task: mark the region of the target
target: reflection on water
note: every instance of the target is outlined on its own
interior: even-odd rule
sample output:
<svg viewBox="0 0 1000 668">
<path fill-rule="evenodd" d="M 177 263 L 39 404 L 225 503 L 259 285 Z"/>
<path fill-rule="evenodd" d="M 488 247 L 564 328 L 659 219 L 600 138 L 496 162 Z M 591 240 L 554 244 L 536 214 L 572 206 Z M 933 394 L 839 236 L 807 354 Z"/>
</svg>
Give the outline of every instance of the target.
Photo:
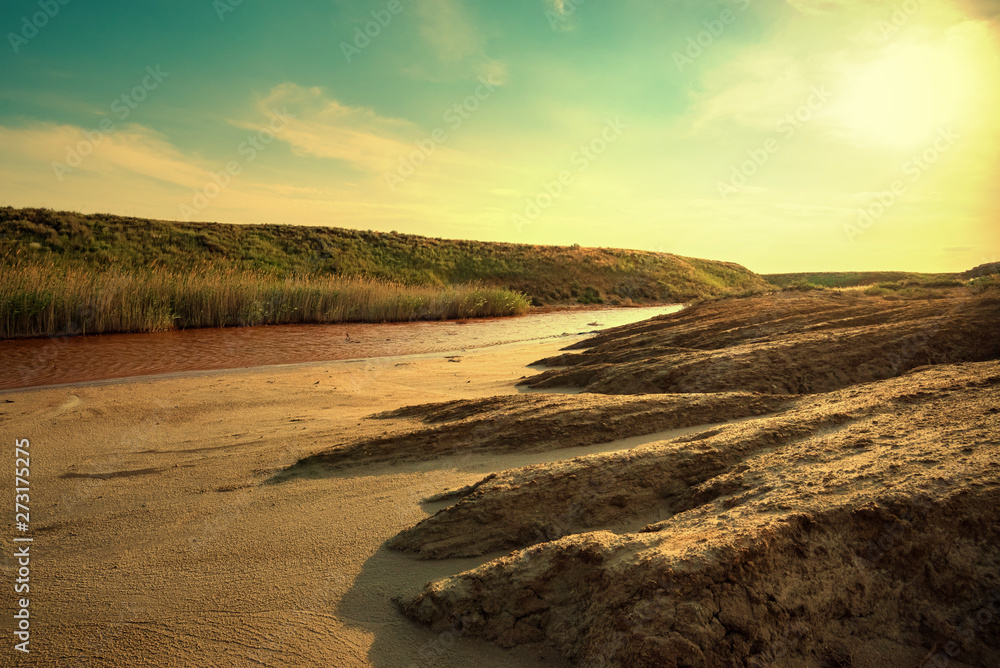
<svg viewBox="0 0 1000 668">
<path fill-rule="evenodd" d="M 185 371 L 223 369 L 317 361 L 352 359 L 459 350 L 585 332 L 634 322 L 681 309 L 677 307 L 614 308 L 530 314 L 514 318 L 496 318 L 461 321 L 376 324 L 290 325 L 217 329 L 197 329 L 156 333 L 97 335 L 81 337 L 0 341 L 0 389 L 16 388 Z"/>
</svg>

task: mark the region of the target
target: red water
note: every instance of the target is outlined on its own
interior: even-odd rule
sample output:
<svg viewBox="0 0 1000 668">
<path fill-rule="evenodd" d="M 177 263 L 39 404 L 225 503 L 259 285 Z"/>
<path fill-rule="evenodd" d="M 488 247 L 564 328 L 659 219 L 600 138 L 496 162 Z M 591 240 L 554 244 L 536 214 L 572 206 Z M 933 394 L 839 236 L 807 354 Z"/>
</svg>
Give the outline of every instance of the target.
<svg viewBox="0 0 1000 668">
<path fill-rule="evenodd" d="M 216 329 L 200 329 L 138 334 L 121 334 L 0 341 L 0 390 L 197 370 L 227 369 L 279 364 L 378 357 L 459 350 L 587 332 L 628 323 L 679 310 L 681 306 L 595 309 L 531 314 L 514 318 L 497 318 L 462 321 L 375 324 L 293 325 Z"/>
</svg>

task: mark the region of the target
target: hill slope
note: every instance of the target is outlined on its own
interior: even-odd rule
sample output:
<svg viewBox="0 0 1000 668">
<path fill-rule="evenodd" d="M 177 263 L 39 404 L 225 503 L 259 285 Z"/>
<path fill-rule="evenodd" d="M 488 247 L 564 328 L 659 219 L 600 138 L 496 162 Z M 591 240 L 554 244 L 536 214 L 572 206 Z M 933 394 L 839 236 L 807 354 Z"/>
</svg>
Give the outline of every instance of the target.
<svg viewBox="0 0 1000 668">
<path fill-rule="evenodd" d="M 596 302 L 603 299 L 614 302 L 674 301 L 770 289 L 764 280 L 740 265 L 643 251 L 448 240 L 404 234 L 276 224 L 252 225 L 171 222 L 100 214 L 90 215 L 48 210 L 0 208 L 0 258 L 18 250 L 21 257 L 29 253 L 41 259 L 103 267 L 113 264 L 125 268 L 155 265 L 179 271 L 210 266 L 212 271 L 236 270 L 262 272 L 279 277 L 308 274 L 370 277 L 417 285 L 448 285 L 472 282 L 524 292 L 538 303 Z"/>
<path fill-rule="evenodd" d="M 958 285 L 959 279 L 971 278 L 969 271 L 964 274 L 948 273 L 925 273 L 894 271 L 864 271 L 860 272 L 811 272 L 768 274 L 762 274 L 763 278 L 773 285 L 781 288 L 796 287 L 808 287 L 843 288 L 899 282 L 908 285 L 930 287 L 951 287 Z"/>
</svg>

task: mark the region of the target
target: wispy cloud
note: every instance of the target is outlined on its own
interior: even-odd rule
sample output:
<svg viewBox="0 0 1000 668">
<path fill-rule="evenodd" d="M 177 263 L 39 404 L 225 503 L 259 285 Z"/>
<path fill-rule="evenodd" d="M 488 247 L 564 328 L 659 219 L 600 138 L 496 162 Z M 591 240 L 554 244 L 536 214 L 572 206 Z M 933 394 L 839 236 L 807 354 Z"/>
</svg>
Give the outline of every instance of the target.
<svg viewBox="0 0 1000 668">
<path fill-rule="evenodd" d="M 459 63 L 482 52 L 483 48 L 483 39 L 479 30 L 474 26 L 463 5 L 457 0 L 422 0 L 417 6 L 421 22 L 420 32 L 425 41 L 431 48 L 439 60 L 444 63 Z"/>
<path fill-rule="evenodd" d="M 971 16 L 979 17 L 996 22 L 1000 21 L 1000 3 L 995 0 L 958 0 L 959 6 Z"/>
<path fill-rule="evenodd" d="M 0 127 L 0 142 L 4 147 L 5 158 L 10 161 L 14 155 L 26 167 L 25 172 L 47 170 L 49 177 L 48 184 L 54 188 L 58 187 L 60 172 L 64 181 L 71 181 L 73 176 L 90 173 L 113 177 L 125 174 L 138 175 L 166 183 L 185 187 L 194 185 L 208 174 L 188 162 L 180 152 L 159 133 L 141 125 L 129 124 L 107 134 L 70 125 L 46 123 L 35 123 L 22 127 Z M 87 139 L 86 132 L 97 141 Z M 57 165 L 65 169 L 57 170 Z"/>
<path fill-rule="evenodd" d="M 420 22 L 419 34 L 433 55 L 433 62 L 420 61 L 407 68 L 407 72 L 416 78 L 434 80 L 471 79 L 486 77 L 501 85 L 506 82 L 507 68 L 506 64 L 487 55 L 487 39 L 466 8 L 460 0 L 421 0 L 416 6 Z"/>
<path fill-rule="evenodd" d="M 688 117 L 693 131 L 722 127 L 728 132 L 735 126 L 757 129 L 773 129 L 783 116 L 795 110 L 809 94 L 811 82 L 822 82 L 813 72 L 806 71 L 809 66 L 789 53 L 769 47 L 760 47 L 755 50 L 745 52 L 741 59 L 706 73 L 700 90 L 692 95 L 692 107 Z"/>
<path fill-rule="evenodd" d="M 258 118 L 251 120 L 230 121 L 234 126 L 254 130 L 259 129 L 275 112 L 292 116 L 281 132 L 275 135 L 277 140 L 288 144 L 295 155 L 315 157 L 339 161 L 363 173 L 364 177 L 377 177 L 380 183 L 387 171 L 396 169 L 400 162 L 416 152 L 426 153 L 420 143 L 426 145 L 435 128 L 424 128 L 408 120 L 381 116 L 373 108 L 344 105 L 315 87 L 305 88 L 292 83 L 284 83 L 276 87 L 256 103 L 254 111 Z M 462 151 L 444 143 L 433 142 L 433 156 L 421 158 L 421 174 L 428 178 L 460 183 L 468 179 L 470 169 L 496 169 L 496 162 L 484 156 Z"/>
<path fill-rule="evenodd" d="M 268 118 L 277 110 L 293 117 L 278 136 L 279 140 L 288 143 L 296 155 L 335 159 L 343 161 L 357 168 L 370 171 L 381 171 L 389 168 L 400 154 L 412 149 L 408 139 L 419 135 L 419 127 L 406 120 L 380 116 L 372 108 L 348 106 L 328 97 L 317 87 L 303 87 L 293 83 L 282 83 L 257 102 L 257 110 L 263 118 Z M 232 121 L 238 128 L 257 129 L 261 120 L 248 121 Z"/>
<path fill-rule="evenodd" d="M 60 183 L 53 172 L 52 162 L 65 160 L 66 146 L 77 146 L 84 138 L 84 127 L 47 123 L 35 123 L 25 126 L 0 126 L 0 180 L 5 186 L 4 204 L 15 206 L 41 206 L 85 212 L 113 211 L 124 214 L 175 220 L 184 219 L 180 204 L 189 204 L 193 193 L 201 192 L 223 165 L 183 152 L 158 133 L 141 125 L 131 125 L 106 136 Z M 441 217 L 440 209 L 417 200 L 386 201 L 383 192 L 348 182 L 330 183 L 305 169 L 285 174 L 295 182 L 275 180 L 265 158 L 258 158 L 251 169 L 240 173 L 194 217 L 201 220 L 282 221 L 291 219 L 306 224 L 350 224 L 358 221 L 407 230 Z"/>
</svg>

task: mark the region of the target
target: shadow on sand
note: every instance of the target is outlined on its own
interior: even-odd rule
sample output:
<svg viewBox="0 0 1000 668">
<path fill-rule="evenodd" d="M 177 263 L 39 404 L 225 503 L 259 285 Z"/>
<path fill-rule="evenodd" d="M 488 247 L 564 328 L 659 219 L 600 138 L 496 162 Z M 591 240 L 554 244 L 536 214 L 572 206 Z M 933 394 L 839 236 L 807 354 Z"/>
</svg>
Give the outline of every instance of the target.
<svg viewBox="0 0 1000 668">
<path fill-rule="evenodd" d="M 383 544 L 365 563 L 360 573 L 337 607 L 335 613 L 349 624 L 374 635 L 368 658 L 374 668 L 466 668 L 471 665 L 480 668 L 507 668 L 514 666 L 531 668 L 567 666 L 553 650 L 539 646 L 526 646 L 506 650 L 485 640 L 462 637 L 458 622 L 443 631 L 434 631 L 427 626 L 409 619 L 400 612 L 396 600 L 416 596 L 425 583 L 476 567 L 501 555 L 495 554 L 477 558 L 434 560 L 421 560 L 390 549 Z"/>
</svg>

